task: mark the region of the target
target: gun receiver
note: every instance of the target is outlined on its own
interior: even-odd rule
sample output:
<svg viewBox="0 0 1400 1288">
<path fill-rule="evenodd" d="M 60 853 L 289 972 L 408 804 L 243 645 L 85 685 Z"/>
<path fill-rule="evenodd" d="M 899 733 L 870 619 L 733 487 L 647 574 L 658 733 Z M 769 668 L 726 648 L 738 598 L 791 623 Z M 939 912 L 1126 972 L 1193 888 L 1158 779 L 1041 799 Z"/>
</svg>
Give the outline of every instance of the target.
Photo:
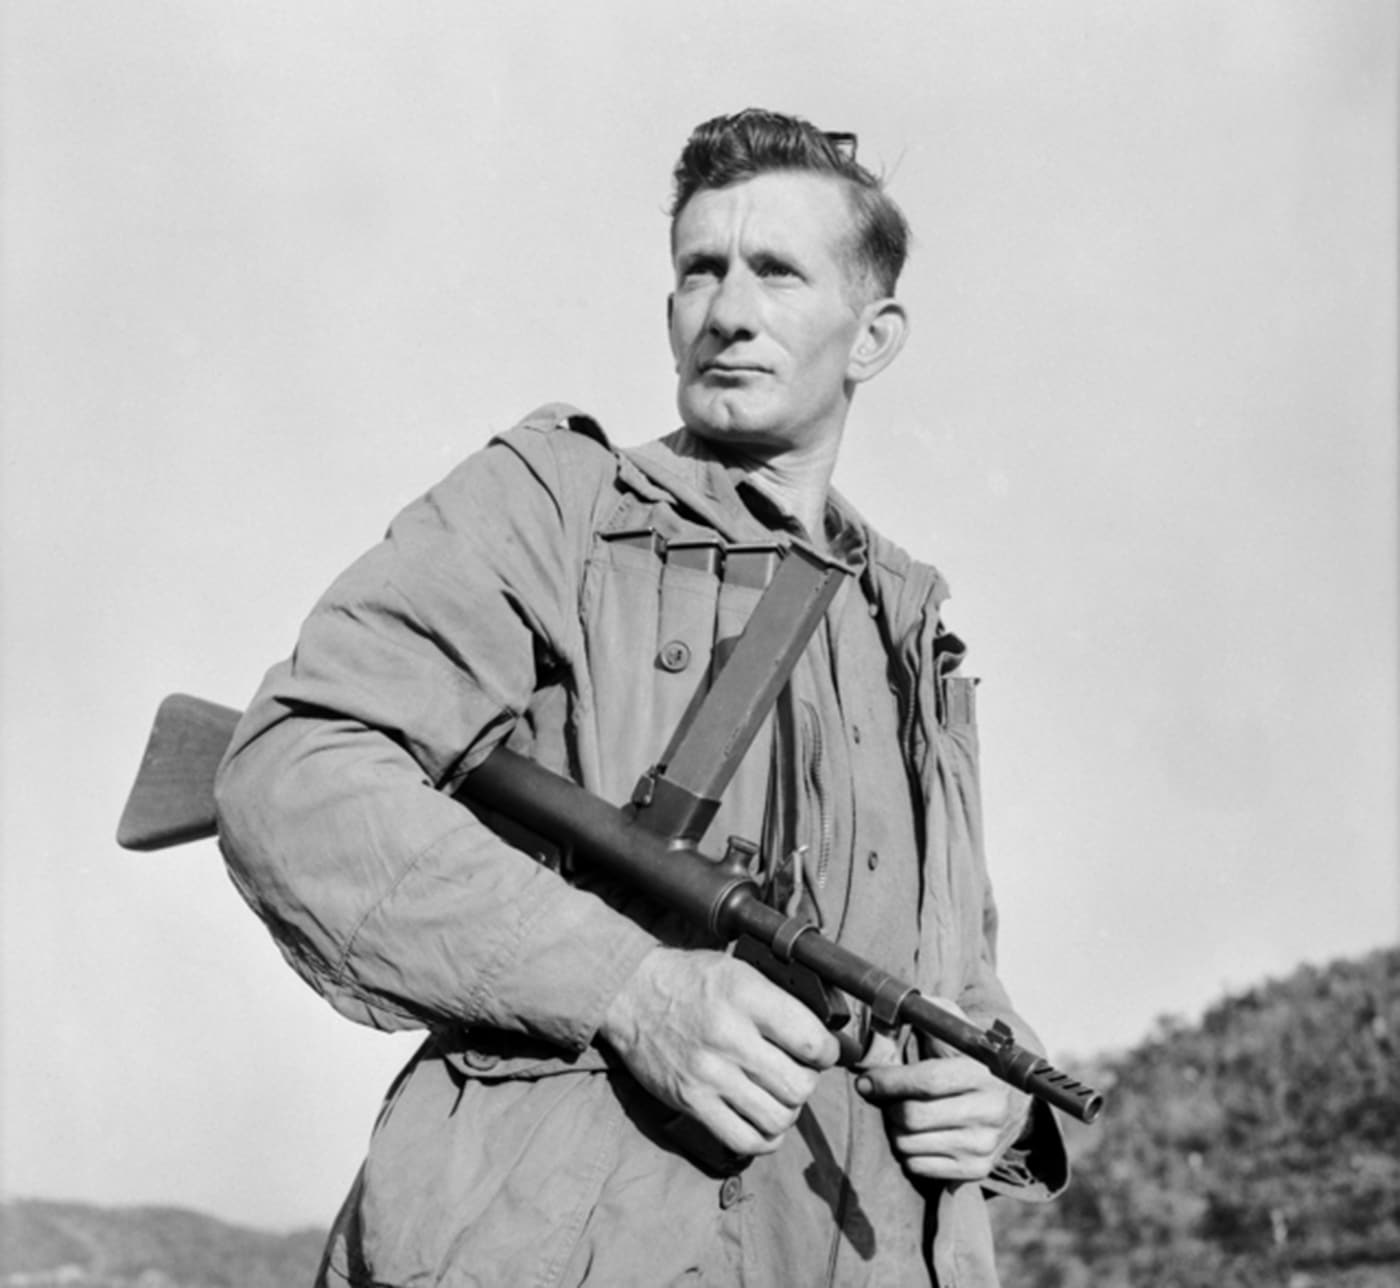
<svg viewBox="0 0 1400 1288">
<path fill-rule="evenodd" d="M 1104 1097 L 1015 1042 L 1012 1031 L 999 1021 L 985 1030 L 951 1013 L 909 984 L 824 937 L 809 923 L 766 905 L 747 867 L 754 847 L 732 838 L 725 858 L 716 861 L 695 847 L 724 786 L 840 585 L 841 567 L 797 546 L 783 560 L 709 693 L 667 751 L 667 760 L 644 777 L 629 808 L 621 809 L 505 747 L 495 749 L 458 789 L 458 798 L 500 813 L 562 848 L 570 855 L 672 908 L 723 941 L 752 940 L 781 964 L 865 1003 L 876 1021 L 891 1028 L 906 1025 L 982 1063 L 998 1077 L 1086 1123 L 1098 1118 Z M 174 694 L 163 701 L 118 829 L 118 843 L 128 849 L 153 850 L 216 835 L 213 778 L 239 718 L 237 711 L 196 698 Z"/>
</svg>

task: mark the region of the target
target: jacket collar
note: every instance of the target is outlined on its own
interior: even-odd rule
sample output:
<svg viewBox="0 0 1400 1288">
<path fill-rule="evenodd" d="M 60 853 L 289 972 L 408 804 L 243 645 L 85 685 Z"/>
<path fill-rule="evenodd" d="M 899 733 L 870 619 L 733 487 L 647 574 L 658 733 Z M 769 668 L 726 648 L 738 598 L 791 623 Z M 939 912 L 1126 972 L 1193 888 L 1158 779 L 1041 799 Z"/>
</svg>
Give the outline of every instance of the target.
<svg viewBox="0 0 1400 1288">
<path fill-rule="evenodd" d="M 760 541 L 771 538 L 772 531 L 755 516 L 739 494 L 736 474 L 703 441 L 683 428 L 666 436 L 622 453 L 650 480 L 663 489 L 678 503 L 715 529 L 727 542 Z"/>
<path fill-rule="evenodd" d="M 664 437 L 621 453 L 649 480 L 731 542 L 771 539 L 773 529 L 760 521 L 740 495 L 742 474 L 726 465 L 704 441 L 682 428 Z M 828 504 L 841 526 L 856 534 L 851 551 L 864 557 L 856 559 L 868 597 L 877 605 L 893 645 L 928 624 L 947 595 L 947 585 L 935 568 L 915 561 L 897 545 L 881 536 L 835 488 L 828 494 Z"/>
</svg>

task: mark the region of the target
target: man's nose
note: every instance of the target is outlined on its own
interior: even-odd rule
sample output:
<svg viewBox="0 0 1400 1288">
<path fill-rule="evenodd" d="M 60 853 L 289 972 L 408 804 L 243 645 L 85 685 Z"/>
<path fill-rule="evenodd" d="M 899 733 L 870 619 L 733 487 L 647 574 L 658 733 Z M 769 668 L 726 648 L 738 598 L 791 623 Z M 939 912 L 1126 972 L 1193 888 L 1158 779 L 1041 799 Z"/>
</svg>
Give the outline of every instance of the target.
<svg viewBox="0 0 1400 1288">
<path fill-rule="evenodd" d="M 751 274 L 732 271 L 725 274 L 717 286 L 711 298 L 707 322 L 709 332 L 724 341 L 751 337 L 756 331 L 757 294 L 755 282 Z"/>
</svg>

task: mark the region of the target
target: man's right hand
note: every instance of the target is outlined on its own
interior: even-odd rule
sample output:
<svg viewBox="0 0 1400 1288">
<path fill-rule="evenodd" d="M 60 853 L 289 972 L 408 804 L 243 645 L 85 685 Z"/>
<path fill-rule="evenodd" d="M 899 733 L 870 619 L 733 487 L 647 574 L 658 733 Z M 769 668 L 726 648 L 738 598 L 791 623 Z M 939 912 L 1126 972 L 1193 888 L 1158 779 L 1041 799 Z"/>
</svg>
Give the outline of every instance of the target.
<svg viewBox="0 0 1400 1288">
<path fill-rule="evenodd" d="M 839 1043 L 809 1009 L 746 964 L 716 951 L 657 948 L 648 953 L 607 1011 L 598 1036 L 612 1048 L 643 1087 L 664 1103 L 697 1119 L 727 1149 L 746 1156 L 774 1151 L 815 1088 L 819 1072 L 837 1062 Z"/>
</svg>

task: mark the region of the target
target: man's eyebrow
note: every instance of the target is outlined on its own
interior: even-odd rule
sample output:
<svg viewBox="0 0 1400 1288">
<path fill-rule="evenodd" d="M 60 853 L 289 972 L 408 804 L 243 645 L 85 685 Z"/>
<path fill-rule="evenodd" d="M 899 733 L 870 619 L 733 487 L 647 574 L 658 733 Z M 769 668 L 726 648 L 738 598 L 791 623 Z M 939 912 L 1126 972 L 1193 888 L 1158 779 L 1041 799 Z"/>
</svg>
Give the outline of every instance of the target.
<svg viewBox="0 0 1400 1288">
<path fill-rule="evenodd" d="M 707 246 L 697 246 L 680 251 L 675 259 L 678 267 L 694 267 L 700 265 L 722 264 L 724 257 L 721 251 Z"/>
</svg>

